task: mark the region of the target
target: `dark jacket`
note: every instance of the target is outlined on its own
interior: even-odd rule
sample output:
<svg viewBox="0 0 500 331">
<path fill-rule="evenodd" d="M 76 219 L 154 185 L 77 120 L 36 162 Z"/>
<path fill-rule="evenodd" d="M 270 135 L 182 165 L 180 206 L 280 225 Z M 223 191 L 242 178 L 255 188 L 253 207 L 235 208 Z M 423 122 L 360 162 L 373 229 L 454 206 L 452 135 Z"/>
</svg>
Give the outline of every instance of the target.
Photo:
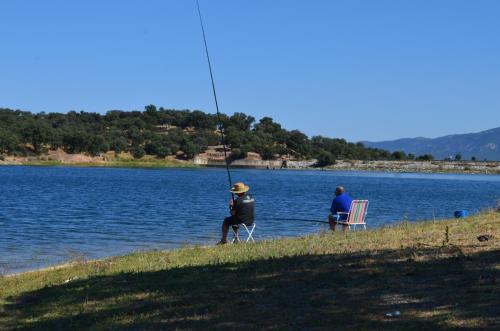
<svg viewBox="0 0 500 331">
<path fill-rule="evenodd" d="M 255 211 L 255 200 L 251 195 L 247 193 L 240 197 L 238 196 L 233 206 L 233 210 L 235 211 L 235 217 L 240 221 L 248 225 L 254 223 Z"/>
</svg>

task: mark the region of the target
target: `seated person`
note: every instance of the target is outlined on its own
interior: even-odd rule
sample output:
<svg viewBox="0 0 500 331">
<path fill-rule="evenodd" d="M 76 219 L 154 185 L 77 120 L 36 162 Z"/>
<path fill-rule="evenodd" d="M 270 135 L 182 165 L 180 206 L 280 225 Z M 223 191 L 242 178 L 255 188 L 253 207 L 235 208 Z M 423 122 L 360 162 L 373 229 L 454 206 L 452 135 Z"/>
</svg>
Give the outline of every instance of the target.
<svg viewBox="0 0 500 331">
<path fill-rule="evenodd" d="M 341 213 L 348 213 L 352 202 L 352 198 L 348 196 L 348 195 L 344 193 L 344 187 L 338 186 L 335 191 L 335 197 L 332 202 L 331 209 L 330 207 L 331 214 L 328 215 L 328 219 L 331 230 L 335 232 L 336 226 L 338 221 L 347 221 L 347 214 L 338 214 Z M 344 224 L 342 224 L 344 232 L 348 226 Z"/>
<path fill-rule="evenodd" d="M 230 192 L 237 195 L 236 199 L 230 198 L 230 210 L 231 216 L 225 218 L 222 227 L 222 238 L 218 244 L 226 244 L 229 226 L 232 226 L 234 231 L 238 234 L 238 225 L 244 223 L 247 225 L 252 225 L 254 221 L 254 217 L 255 201 L 252 196 L 248 192 L 250 188 L 243 183 L 235 183 L 231 189 Z"/>
</svg>

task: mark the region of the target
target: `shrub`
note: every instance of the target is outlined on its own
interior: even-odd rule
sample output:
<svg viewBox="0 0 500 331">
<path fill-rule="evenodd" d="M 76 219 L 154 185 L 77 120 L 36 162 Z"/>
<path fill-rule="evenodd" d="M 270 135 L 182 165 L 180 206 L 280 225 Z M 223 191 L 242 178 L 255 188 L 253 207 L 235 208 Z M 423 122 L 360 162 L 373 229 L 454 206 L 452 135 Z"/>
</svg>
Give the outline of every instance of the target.
<svg viewBox="0 0 500 331">
<path fill-rule="evenodd" d="M 317 160 L 318 160 L 315 166 L 320 167 L 322 167 L 335 164 L 336 161 L 332 153 L 331 153 L 327 151 L 323 151 L 318 155 Z"/>
<path fill-rule="evenodd" d="M 134 158 L 138 159 L 142 158 L 145 154 L 145 152 L 143 148 L 139 146 L 134 146 L 132 150 L 132 154 Z"/>
</svg>

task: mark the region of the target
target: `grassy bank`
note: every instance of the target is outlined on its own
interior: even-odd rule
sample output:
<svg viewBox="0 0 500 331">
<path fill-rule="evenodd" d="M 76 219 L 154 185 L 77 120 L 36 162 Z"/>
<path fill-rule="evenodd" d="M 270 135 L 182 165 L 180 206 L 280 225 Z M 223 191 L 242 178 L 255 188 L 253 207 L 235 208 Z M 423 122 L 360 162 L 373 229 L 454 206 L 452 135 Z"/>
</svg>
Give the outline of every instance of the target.
<svg viewBox="0 0 500 331">
<path fill-rule="evenodd" d="M 406 223 L 388 228 L 352 233 L 329 233 L 300 238 L 264 241 L 254 244 L 229 245 L 222 247 L 191 247 L 168 252 L 145 252 L 99 261 L 82 262 L 52 270 L 32 272 L 0 278 L 0 329 L 80 330 L 85 329 L 243 329 L 367 329 L 417 330 L 424 329 L 500 329 L 500 229 L 500 213 L 488 212 L 466 219 L 410 224 Z M 385 313 L 396 310 L 402 312 L 398 318 L 386 318 Z M 489 241 L 480 242 L 476 237 L 485 234 L 493 235 Z"/>
<path fill-rule="evenodd" d="M 372 161 L 368 162 L 356 161 L 350 162 L 339 162 L 338 164 L 322 168 L 310 167 L 291 167 L 290 170 L 311 170 L 342 171 L 363 171 L 378 172 L 401 173 L 437 173 L 460 174 L 483 174 L 496 175 L 500 174 L 500 163 L 496 162 L 491 162 L 486 165 L 448 165 L 441 161 L 412 163 L 408 162 L 386 161 Z M 202 168 L 208 166 L 197 164 L 192 160 L 160 159 L 148 156 L 141 159 L 108 159 L 93 161 L 78 162 L 72 161 L 64 161 L 34 157 L 24 158 L 20 160 L 10 161 L 4 161 L 0 160 L 0 165 L 52 166 L 102 167 L 141 168 Z M 235 168 L 262 169 L 267 169 L 264 161 L 262 166 L 255 166 L 254 162 L 246 165 L 240 161 L 240 164 L 231 166 Z M 221 165 L 208 165 L 211 167 L 222 167 Z"/>
<path fill-rule="evenodd" d="M 107 167 L 130 168 L 194 168 L 199 167 L 190 162 L 161 161 L 153 161 L 147 160 L 145 161 L 138 160 L 134 161 L 117 161 L 95 162 L 62 163 L 57 161 L 38 161 L 25 163 L 24 165 L 39 166 L 66 166 L 89 167 Z"/>
<path fill-rule="evenodd" d="M 53 160 L 41 160 L 36 159 L 17 163 L 3 163 L 3 165 L 14 165 L 37 166 L 61 166 L 72 167 L 70 166 L 79 167 L 106 167 L 129 168 L 197 168 L 201 167 L 194 164 L 190 161 L 180 162 L 168 160 L 156 160 L 152 159 L 136 160 L 118 160 L 110 161 L 88 162 L 64 162 Z"/>
</svg>

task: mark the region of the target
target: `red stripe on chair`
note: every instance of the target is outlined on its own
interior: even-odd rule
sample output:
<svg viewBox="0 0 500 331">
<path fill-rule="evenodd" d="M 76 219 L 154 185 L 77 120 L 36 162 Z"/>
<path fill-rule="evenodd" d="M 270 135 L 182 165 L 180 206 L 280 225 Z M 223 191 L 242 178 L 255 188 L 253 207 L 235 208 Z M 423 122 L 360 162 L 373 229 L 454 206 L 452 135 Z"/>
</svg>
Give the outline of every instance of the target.
<svg viewBox="0 0 500 331">
<path fill-rule="evenodd" d="M 357 211 L 358 205 L 358 200 L 353 200 L 351 204 L 351 207 L 349 213 L 348 223 L 353 224 L 356 218 Z"/>
<path fill-rule="evenodd" d="M 368 201 L 366 200 L 353 200 L 351 207 L 351 209 L 349 215 L 348 223 L 353 224 L 357 224 L 364 223 L 364 217 L 366 208 Z"/>
<path fill-rule="evenodd" d="M 362 223 L 364 222 L 364 218 L 366 203 L 366 201 L 360 201 L 359 206 L 360 211 L 355 220 L 355 223 Z"/>
</svg>

